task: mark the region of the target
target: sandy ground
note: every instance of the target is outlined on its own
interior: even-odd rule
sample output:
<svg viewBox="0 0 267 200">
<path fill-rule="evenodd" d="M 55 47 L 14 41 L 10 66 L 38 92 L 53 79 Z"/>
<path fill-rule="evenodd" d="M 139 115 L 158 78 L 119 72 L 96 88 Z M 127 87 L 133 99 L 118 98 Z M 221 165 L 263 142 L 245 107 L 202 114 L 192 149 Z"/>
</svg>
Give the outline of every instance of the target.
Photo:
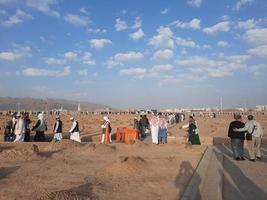
<svg viewBox="0 0 267 200">
<path fill-rule="evenodd" d="M 30 143 L 0 143 L 0 199 L 6 200 L 13 199 L 67 199 L 142 199 L 167 199 L 165 200 L 177 199 L 181 196 L 206 148 L 206 145 L 196 146 L 192 147 L 178 143 L 174 139 L 169 139 L 169 143 L 165 145 L 158 145 L 148 144 L 138 141 L 134 144 L 128 145 L 120 143 L 114 143 L 110 145 L 103 145 L 98 143 L 100 142 L 79 144 L 69 140 L 64 140 L 60 142 Z M 214 119 L 197 117 L 200 131 L 200 137 L 227 137 L 227 131 L 230 121 L 232 121 L 232 116 L 225 115 Z M 80 116 L 78 119 L 82 127 L 81 136 L 91 135 L 98 132 L 102 121 L 102 116 Z M 113 129 L 120 126 L 126 126 L 130 128 L 134 115 L 122 115 L 120 116 L 110 116 Z M 186 137 L 186 130 L 178 128 L 182 125 L 187 122 L 183 122 L 169 129 L 169 133 L 173 136 L 180 137 Z M 264 129 L 265 135 L 267 128 L 267 116 L 260 115 L 255 118 L 260 121 Z M 65 123 L 65 132 L 70 124 L 67 120 L 70 116 L 66 116 L 62 118 Z M 53 117 L 48 118 L 49 131 L 50 131 L 54 121 Z"/>
<path fill-rule="evenodd" d="M 98 144 L 79 144 L 68 140 L 64 140 L 60 142 L 42 143 L 35 146 L 31 143 L 15 144 L 1 144 L 0 149 L 0 158 L 1 162 L 0 169 L 0 199 L 110 199 L 178 199 L 184 190 L 205 149 L 205 145 L 191 148 L 184 148 L 184 145 L 169 144 L 167 145 L 158 145 L 146 144 L 139 142 L 131 145 L 121 144 L 106 145 Z"/>
</svg>

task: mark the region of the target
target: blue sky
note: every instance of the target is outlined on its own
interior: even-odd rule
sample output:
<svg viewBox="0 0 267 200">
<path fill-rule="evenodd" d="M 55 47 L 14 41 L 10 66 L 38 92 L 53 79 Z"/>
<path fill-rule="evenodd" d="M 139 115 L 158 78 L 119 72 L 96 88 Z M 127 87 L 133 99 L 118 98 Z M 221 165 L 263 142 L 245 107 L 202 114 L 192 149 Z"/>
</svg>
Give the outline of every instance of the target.
<svg viewBox="0 0 267 200">
<path fill-rule="evenodd" d="M 99 103 L 118 108 L 162 108 L 219 106 L 219 101 L 221 96 L 225 107 L 241 107 L 245 104 L 250 107 L 260 104 L 267 104 L 267 1 L 263 0 L 226 0 L 222 1 L 206 0 L 171 0 L 167 1 L 151 0 L 144 1 L 138 0 L 133 1 L 127 0 L 77 0 L 73 1 L 61 0 L 0 0 L 0 96 L 73 99 Z"/>
</svg>

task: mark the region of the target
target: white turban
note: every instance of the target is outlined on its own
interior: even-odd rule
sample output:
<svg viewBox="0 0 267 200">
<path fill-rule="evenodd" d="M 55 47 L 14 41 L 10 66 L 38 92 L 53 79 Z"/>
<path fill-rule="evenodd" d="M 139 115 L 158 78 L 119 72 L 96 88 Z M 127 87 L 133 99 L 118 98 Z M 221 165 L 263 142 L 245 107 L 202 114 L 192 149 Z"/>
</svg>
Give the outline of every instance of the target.
<svg viewBox="0 0 267 200">
<path fill-rule="evenodd" d="M 103 118 L 106 122 L 110 122 L 110 121 L 108 117 L 109 116 L 104 116 Z"/>
</svg>

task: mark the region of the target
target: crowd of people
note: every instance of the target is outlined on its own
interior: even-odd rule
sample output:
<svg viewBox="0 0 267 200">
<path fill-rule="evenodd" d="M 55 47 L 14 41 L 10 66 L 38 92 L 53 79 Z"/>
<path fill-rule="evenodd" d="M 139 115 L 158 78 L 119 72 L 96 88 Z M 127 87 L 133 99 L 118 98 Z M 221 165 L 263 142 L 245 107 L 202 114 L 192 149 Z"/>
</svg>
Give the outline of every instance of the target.
<svg viewBox="0 0 267 200">
<path fill-rule="evenodd" d="M 252 115 L 247 116 L 248 121 L 244 123 L 240 114 L 236 113 L 234 115 L 235 120 L 230 123 L 228 130 L 228 137 L 230 138 L 233 155 L 233 158 L 238 161 L 245 160 L 244 153 L 244 141 L 247 140 L 247 145 L 249 156 L 249 160 L 253 162 L 257 160 L 261 160 L 261 150 L 260 152 L 261 139 L 263 135 L 263 131 L 260 123 L 256 121 Z M 13 142 L 27 142 L 31 141 L 30 135 L 33 130 L 35 133 L 32 141 L 41 142 L 46 141 L 45 133 L 47 130 L 47 124 L 43 113 L 38 113 L 35 125 L 30 128 L 31 121 L 27 112 L 23 113 L 18 112 L 11 115 L 11 118 L 6 123 L 4 135 L 4 141 Z M 177 123 L 185 119 L 185 115 L 180 115 L 160 113 L 155 113 L 149 118 L 147 118 L 146 114 L 142 114 L 139 119 L 135 116 L 133 123 L 133 128 L 137 131 L 139 140 L 144 140 L 149 135 L 151 135 L 152 143 L 155 144 L 167 144 L 168 127 L 174 123 Z M 194 116 L 189 116 L 189 123 L 182 126 L 179 128 L 187 128 L 188 134 L 188 143 L 195 145 L 200 145 L 199 131 L 197 123 Z M 103 118 L 101 143 L 111 143 L 111 133 L 112 129 L 110 120 L 108 116 L 104 116 Z M 73 116 L 70 120 L 72 124 L 69 130 L 69 138 L 74 141 L 81 142 L 79 123 Z M 54 134 L 53 139 L 59 141 L 63 139 L 62 130 L 63 132 L 63 123 L 60 118 L 60 116 L 56 116 L 53 131 Z"/>
<path fill-rule="evenodd" d="M 169 114 L 159 112 L 159 113 L 154 112 L 152 116 L 148 119 L 146 115 L 147 114 L 142 114 L 141 113 L 139 121 L 137 117 L 134 118 L 133 127 L 138 133 L 140 139 L 143 140 L 147 137 L 145 136 L 151 135 L 153 145 L 154 144 L 166 144 L 167 142 L 168 130 L 168 126 L 173 124 L 176 123 L 183 121 L 185 118 L 184 114 L 178 114 L 180 113 L 172 114 L 173 113 Z"/>
<path fill-rule="evenodd" d="M 4 141 L 11 142 L 29 142 L 31 137 L 30 136 L 31 131 L 35 131 L 35 135 L 34 136 L 33 141 L 39 142 L 43 142 L 46 141 L 45 132 L 46 130 L 47 132 L 47 124 L 44 115 L 44 113 L 39 113 L 37 117 L 38 119 L 35 125 L 34 125 L 31 130 L 29 125 L 33 122 L 29 119 L 29 113 L 25 112 L 26 113 L 22 113 L 18 112 L 18 113 L 11 114 L 11 119 L 7 121 L 5 128 L 4 137 Z M 79 130 L 79 125 L 78 121 L 73 118 L 75 117 L 71 117 L 70 120 L 72 123 L 72 125 L 69 131 L 70 137 L 70 139 L 79 142 L 81 142 Z M 61 120 L 60 121 L 60 116 L 56 116 L 56 121 L 54 125 L 53 132 L 54 134 L 53 139 L 57 141 L 61 140 L 63 139 L 62 132 L 63 124 Z"/>
</svg>

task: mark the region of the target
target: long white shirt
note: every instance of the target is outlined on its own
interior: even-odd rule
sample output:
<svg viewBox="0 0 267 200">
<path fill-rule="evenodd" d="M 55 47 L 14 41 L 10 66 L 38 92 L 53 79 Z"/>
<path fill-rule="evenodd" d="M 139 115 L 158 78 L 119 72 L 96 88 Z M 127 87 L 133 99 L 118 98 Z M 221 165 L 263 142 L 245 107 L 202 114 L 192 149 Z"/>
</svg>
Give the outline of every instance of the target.
<svg viewBox="0 0 267 200">
<path fill-rule="evenodd" d="M 25 133 L 25 124 L 23 119 L 21 118 L 17 120 L 16 121 L 15 130 L 14 131 L 15 135 L 19 135 Z"/>
<path fill-rule="evenodd" d="M 71 134 L 75 128 L 77 124 L 77 121 L 73 121 L 73 123 L 71 129 L 69 131 Z"/>
</svg>

